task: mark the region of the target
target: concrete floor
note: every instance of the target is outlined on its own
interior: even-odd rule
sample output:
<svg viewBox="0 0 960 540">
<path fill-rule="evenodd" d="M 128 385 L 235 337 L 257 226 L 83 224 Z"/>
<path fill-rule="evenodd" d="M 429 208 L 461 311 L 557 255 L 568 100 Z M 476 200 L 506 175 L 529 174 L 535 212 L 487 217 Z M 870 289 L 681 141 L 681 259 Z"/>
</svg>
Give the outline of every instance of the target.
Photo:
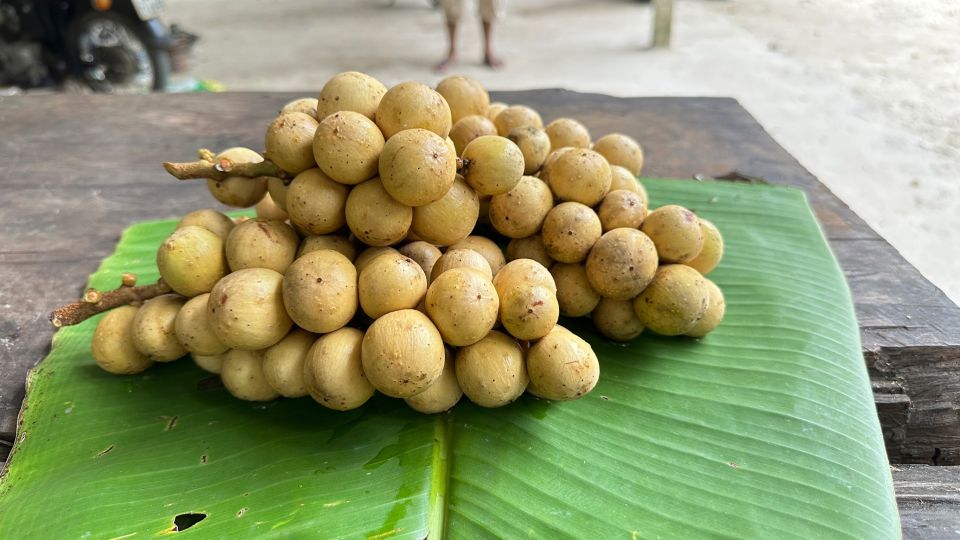
<svg viewBox="0 0 960 540">
<path fill-rule="evenodd" d="M 469 75 L 493 89 L 556 87 L 621 95 L 688 95 L 733 96 L 752 112 L 776 139 L 956 301 L 960 301 L 960 115 L 960 5 L 953 0 L 798 0 L 676 0 L 673 45 L 669 50 L 645 50 L 650 28 L 650 7 L 630 0 L 514 0 L 496 39 L 508 66 L 497 72 L 479 66 L 480 50 L 477 20 L 470 16 L 460 37 L 462 63 L 452 71 Z M 391 8 L 385 0 L 286 0 L 280 4 L 249 0 L 170 0 L 168 18 L 202 34 L 193 75 L 220 81 L 230 90 L 301 90 L 314 95 L 330 75 L 343 70 L 367 71 L 388 85 L 410 79 L 432 84 L 442 77 L 431 70 L 446 48 L 441 15 L 424 0 L 400 0 Z"/>
</svg>

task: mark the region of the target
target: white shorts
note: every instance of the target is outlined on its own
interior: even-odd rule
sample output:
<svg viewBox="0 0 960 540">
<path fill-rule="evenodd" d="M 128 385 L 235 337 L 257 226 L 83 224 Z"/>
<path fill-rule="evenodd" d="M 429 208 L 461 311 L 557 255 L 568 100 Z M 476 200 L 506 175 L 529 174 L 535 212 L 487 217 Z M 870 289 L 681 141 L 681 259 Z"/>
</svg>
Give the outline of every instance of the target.
<svg viewBox="0 0 960 540">
<path fill-rule="evenodd" d="M 495 22 L 503 19 L 506 9 L 507 0 L 477 0 L 478 6 L 478 10 L 481 20 L 485 22 Z M 444 10 L 446 17 L 449 22 L 454 23 L 461 19 L 464 9 L 465 0 L 439 0 L 439 4 Z"/>
</svg>

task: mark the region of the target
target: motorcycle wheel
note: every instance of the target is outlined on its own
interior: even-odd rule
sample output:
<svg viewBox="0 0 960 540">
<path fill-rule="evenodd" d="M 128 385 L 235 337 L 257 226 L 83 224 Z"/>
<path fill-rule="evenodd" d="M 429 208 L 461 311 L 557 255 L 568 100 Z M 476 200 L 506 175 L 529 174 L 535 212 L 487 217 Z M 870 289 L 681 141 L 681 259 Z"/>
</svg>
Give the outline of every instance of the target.
<svg viewBox="0 0 960 540">
<path fill-rule="evenodd" d="M 122 15 L 111 12 L 89 12 L 70 24 L 67 35 L 68 46 L 80 76 L 87 85 L 96 92 L 123 93 L 144 93 L 152 91 L 162 91 L 166 88 L 171 68 L 169 53 L 152 46 L 137 23 Z"/>
</svg>

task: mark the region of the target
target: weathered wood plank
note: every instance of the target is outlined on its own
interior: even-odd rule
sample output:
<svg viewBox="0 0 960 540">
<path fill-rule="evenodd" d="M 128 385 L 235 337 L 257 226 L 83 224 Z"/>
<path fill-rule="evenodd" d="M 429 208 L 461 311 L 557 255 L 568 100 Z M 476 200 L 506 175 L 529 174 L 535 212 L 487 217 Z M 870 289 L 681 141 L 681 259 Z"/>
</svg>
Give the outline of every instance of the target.
<svg viewBox="0 0 960 540">
<path fill-rule="evenodd" d="M 960 466 L 950 466 L 944 467 L 921 465 L 900 465 L 892 467 L 892 471 L 904 538 L 908 540 L 915 539 L 932 540 L 960 538 Z"/>
</svg>

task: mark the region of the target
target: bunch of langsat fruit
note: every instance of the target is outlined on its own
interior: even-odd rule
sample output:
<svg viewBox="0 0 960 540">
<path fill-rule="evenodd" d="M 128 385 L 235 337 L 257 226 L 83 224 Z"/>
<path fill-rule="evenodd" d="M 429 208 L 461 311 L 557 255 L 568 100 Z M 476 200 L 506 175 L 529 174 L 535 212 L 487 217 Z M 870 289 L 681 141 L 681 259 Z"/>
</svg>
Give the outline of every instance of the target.
<svg viewBox="0 0 960 540">
<path fill-rule="evenodd" d="M 641 147 L 625 134 L 609 134 L 593 142 L 585 126 L 570 118 L 559 118 L 544 127 L 539 113 L 526 106 L 490 103 L 487 91 L 473 79 L 450 76 L 433 89 L 412 81 L 389 88 L 367 75 L 351 71 L 332 77 L 316 99 L 302 98 L 287 104 L 267 128 L 264 153 L 233 147 L 217 154 L 201 149 L 199 162 L 163 164 L 178 179 L 203 178 L 216 200 L 233 207 L 256 206 L 258 218 L 234 220 L 212 209 L 189 213 L 160 247 L 157 256 L 160 282 L 137 287 L 129 274 L 116 292 L 88 291 L 86 300 L 53 313 L 54 324 L 63 325 L 112 307 L 97 325 L 91 346 L 96 363 L 109 372 L 127 375 L 190 353 L 201 368 L 219 374 L 226 389 L 240 399 L 257 401 L 309 395 L 328 408 L 347 411 L 361 406 L 377 391 L 403 400 L 415 410 L 433 414 L 453 407 L 463 394 L 483 408 L 509 404 L 526 391 L 546 400 L 574 400 L 592 391 L 599 378 L 599 362 L 589 343 L 558 324 L 559 316 L 591 316 L 598 330 L 612 340 L 631 341 L 645 328 L 662 335 L 704 336 L 718 325 L 724 313 L 724 295 L 704 275 L 718 264 L 724 244 L 716 227 L 681 206 L 667 205 L 649 212 L 646 192 L 636 178 L 644 162 Z"/>
</svg>

